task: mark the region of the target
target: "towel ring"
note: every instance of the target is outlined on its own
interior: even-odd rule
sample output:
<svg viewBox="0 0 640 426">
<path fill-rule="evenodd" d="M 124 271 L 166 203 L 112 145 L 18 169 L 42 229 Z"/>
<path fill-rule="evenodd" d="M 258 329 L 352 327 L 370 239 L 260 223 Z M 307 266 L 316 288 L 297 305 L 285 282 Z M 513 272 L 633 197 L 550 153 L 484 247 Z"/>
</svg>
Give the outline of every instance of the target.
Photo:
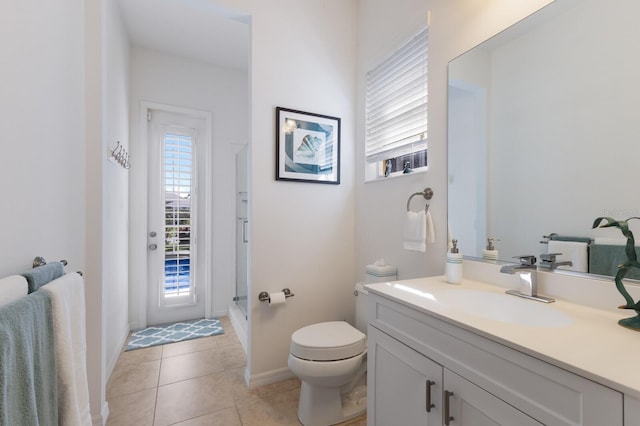
<svg viewBox="0 0 640 426">
<path fill-rule="evenodd" d="M 425 200 L 431 200 L 434 194 L 432 189 L 428 187 L 423 190 L 424 191 L 414 193 L 410 196 L 407 202 L 407 211 L 410 211 L 410 203 L 413 197 L 416 196 L 423 196 Z M 427 203 L 425 207 L 426 212 L 429 208 L 429 204 Z"/>
</svg>

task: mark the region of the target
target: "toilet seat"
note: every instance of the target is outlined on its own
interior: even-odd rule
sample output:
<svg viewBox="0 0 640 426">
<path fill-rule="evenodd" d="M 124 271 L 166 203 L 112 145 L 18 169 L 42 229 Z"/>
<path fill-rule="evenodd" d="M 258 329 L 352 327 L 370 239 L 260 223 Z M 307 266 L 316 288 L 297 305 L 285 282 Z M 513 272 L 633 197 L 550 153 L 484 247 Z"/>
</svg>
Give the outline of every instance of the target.
<svg viewBox="0 0 640 426">
<path fill-rule="evenodd" d="M 366 347 L 366 335 L 345 321 L 335 321 L 314 324 L 301 328 L 293 333 L 291 339 L 291 354 L 296 357 L 307 360 L 314 361 L 333 361 L 355 357 L 365 351 Z"/>
</svg>

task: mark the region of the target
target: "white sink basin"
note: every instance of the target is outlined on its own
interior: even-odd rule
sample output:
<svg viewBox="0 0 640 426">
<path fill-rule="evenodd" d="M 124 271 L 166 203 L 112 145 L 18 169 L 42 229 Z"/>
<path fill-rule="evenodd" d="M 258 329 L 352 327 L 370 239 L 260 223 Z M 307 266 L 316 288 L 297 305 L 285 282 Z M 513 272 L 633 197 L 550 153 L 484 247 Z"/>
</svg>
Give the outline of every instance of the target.
<svg viewBox="0 0 640 426">
<path fill-rule="evenodd" d="M 435 295 L 437 302 L 452 309 L 480 317 L 502 322 L 529 326 L 552 327 L 559 327 L 569 325 L 572 321 L 570 316 L 553 308 L 553 304 L 547 304 L 500 293 L 486 292 L 459 288 L 439 291 Z"/>
</svg>

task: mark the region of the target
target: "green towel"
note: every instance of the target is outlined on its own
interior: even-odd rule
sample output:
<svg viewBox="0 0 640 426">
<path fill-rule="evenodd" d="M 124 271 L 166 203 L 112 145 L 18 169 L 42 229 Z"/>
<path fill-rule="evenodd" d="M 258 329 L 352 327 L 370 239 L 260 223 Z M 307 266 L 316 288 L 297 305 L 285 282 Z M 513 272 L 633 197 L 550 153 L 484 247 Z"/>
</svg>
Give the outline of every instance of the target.
<svg viewBox="0 0 640 426">
<path fill-rule="evenodd" d="M 589 252 L 589 273 L 615 277 L 618 271 L 618 265 L 627 261 L 627 257 L 625 253 L 625 245 L 613 245 L 591 244 Z M 640 279 L 640 269 L 631 269 L 627 271 L 625 278 L 636 279 Z M 640 250 L 636 246 L 636 253 L 640 260 Z"/>
<path fill-rule="evenodd" d="M 37 290 L 37 289 L 51 281 L 60 277 L 64 274 L 63 264 L 60 262 L 53 262 L 48 264 L 34 268 L 31 270 L 22 274 L 27 279 L 28 285 L 28 292 L 31 293 Z"/>
<path fill-rule="evenodd" d="M 0 308 L 0 426 L 35 426 L 58 425 L 57 379 L 51 299 L 47 292 L 35 292 Z"/>
</svg>

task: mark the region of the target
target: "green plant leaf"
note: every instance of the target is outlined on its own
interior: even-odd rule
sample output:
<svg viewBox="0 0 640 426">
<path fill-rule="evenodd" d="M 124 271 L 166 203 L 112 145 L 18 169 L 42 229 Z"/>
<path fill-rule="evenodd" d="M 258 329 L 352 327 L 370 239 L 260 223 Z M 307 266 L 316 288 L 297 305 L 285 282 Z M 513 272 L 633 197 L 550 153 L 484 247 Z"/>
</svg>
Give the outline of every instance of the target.
<svg viewBox="0 0 640 426">
<path fill-rule="evenodd" d="M 625 247 L 625 253 L 628 261 L 618 266 L 618 271 L 614 279 L 617 289 L 625 299 L 626 305 L 619 306 L 620 308 L 629 309 L 634 309 L 639 313 L 640 305 L 640 301 L 636 304 L 624 287 L 623 280 L 627 272 L 631 268 L 640 268 L 640 263 L 637 259 L 637 255 L 635 249 L 635 241 L 633 233 L 629 228 L 628 222 L 633 219 L 640 219 L 639 217 L 631 217 L 625 220 L 616 220 L 610 217 L 597 217 L 594 222 L 592 228 L 601 227 L 599 228 L 615 227 L 619 229 L 627 240 Z M 603 224 L 604 220 L 607 223 Z"/>
</svg>

